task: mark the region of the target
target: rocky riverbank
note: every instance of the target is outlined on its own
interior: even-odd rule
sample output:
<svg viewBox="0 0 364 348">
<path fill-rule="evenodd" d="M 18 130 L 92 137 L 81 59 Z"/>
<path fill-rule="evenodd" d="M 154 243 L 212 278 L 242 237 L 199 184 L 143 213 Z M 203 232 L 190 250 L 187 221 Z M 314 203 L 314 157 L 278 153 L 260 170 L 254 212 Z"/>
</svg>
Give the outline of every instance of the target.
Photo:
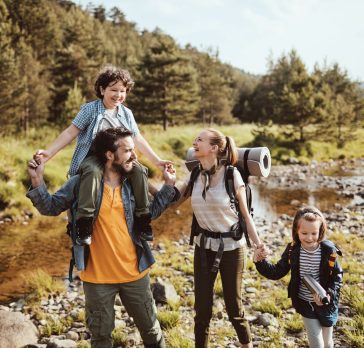
<svg viewBox="0 0 364 348">
<path fill-rule="evenodd" d="M 274 167 L 269 178 L 259 180 L 261 185 L 290 189 L 293 187 L 305 189 L 312 185 L 335 189 L 339 195 L 352 198 L 351 203 L 344 206 L 337 203 L 325 212 L 330 232 L 329 237 L 339 245 L 343 252 L 342 263 L 346 272 L 344 278 L 345 288 L 360 293 L 364 290 L 364 274 L 360 267 L 364 254 L 364 250 L 362 241 L 364 230 L 363 200 L 364 196 L 364 159 L 355 161 L 320 163 L 313 162 L 306 167 L 298 164 Z M 159 318 L 166 334 L 168 347 L 193 347 L 193 248 L 188 245 L 188 239 L 184 237 L 177 241 L 160 242 L 153 247 L 157 262 L 151 272 L 154 293 L 158 308 Z M 247 318 L 251 323 L 254 347 L 307 347 L 307 340 L 299 318 L 291 307 L 286 292 L 286 280 L 274 282 L 265 279 L 258 275 L 252 262 L 248 260 L 243 282 L 243 295 Z M 84 297 L 80 281 L 67 285 L 67 291 L 60 294 L 51 294 L 48 299 L 43 299 L 37 307 L 29 306 L 25 300 L 21 299 L 6 306 L 0 306 L 0 313 L 7 312 L 9 317 L 15 313 L 22 313 L 34 326 L 30 331 L 30 336 L 33 341 L 22 341 L 38 348 L 73 347 L 88 347 L 90 337 L 84 323 Z M 277 258 L 290 238 L 292 215 L 282 214 L 269 225 L 264 219 L 256 219 L 257 231 L 273 252 L 272 258 Z M 221 285 L 218 279 L 215 291 L 214 312 L 211 328 L 211 347 L 235 347 L 237 342 L 224 308 Z M 128 316 L 119 298 L 115 303 L 116 329 L 114 335 L 116 346 L 142 347 L 141 339 L 132 320 Z M 356 333 L 353 318 L 359 313 L 350 302 L 350 296 L 343 296 L 340 308 L 340 318 L 335 331 L 335 347 L 355 347 L 356 343 L 348 338 L 346 332 Z M 361 172 L 352 180 L 348 180 L 343 176 L 332 176 L 327 174 L 339 169 L 343 172 Z M 295 208 L 305 203 L 301 197 L 297 197 L 289 203 Z M 34 332 L 42 333 L 35 340 Z M 25 336 L 24 329 L 21 335 Z"/>
</svg>

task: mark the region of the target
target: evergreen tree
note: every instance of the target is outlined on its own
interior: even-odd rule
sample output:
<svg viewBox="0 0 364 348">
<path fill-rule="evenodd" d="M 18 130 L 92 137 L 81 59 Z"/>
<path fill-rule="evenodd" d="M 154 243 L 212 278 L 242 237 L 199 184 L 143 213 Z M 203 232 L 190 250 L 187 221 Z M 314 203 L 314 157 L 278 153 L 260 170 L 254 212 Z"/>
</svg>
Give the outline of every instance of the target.
<svg viewBox="0 0 364 348">
<path fill-rule="evenodd" d="M 144 122 L 162 123 L 165 131 L 169 123 L 176 124 L 188 122 L 194 119 L 196 115 L 198 106 L 198 85 L 196 81 L 196 73 L 188 58 L 182 52 L 171 37 L 164 34 L 157 30 L 152 35 L 152 41 L 140 65 L 140 76 L 135 93 L 138 99 L 134 101 L 133 111 L 138 115 L 138 119 Z"/>
<path fill-rule="evenodd" d="M 355 138 L 355 129 L 362 124 L 364 107 L 363 96 L 359 84 L 350 80 L 346 71 L 341 70 L 337 63 L 330 67 L 324 67 L 321 71 L 317 66 L 314 73 L 318 79 L 321 93 L 324 95 L 325 110 L 322 114 L 321 125 L 317 132 L 320 137 L 329 141 L 334 139 L 338 147 L 343 147 L 347 141 Z"/>
<path fill-rule="evenodd" d="M 73 119 L 78 112 L 79 112 L 80 106 L 86 102 L 86 100 L 82 94 L 82 92 L 79 87 L 78 89 L 77 81 L 75 81 L 74 84 L 73 88 L 68 91 L 68 93 L 64 108 L 62 111 L 62 118 L 61 122 L 65 124 L 69 124 Z"/>
<path fill-rule="evenodd" d="M 19 121 L 19 107 L 20 103 L 18 91 L 20 79 L 18 69 L 15 50 L 12 46 L 12 30 L 13 32 L 12 24 L 7 7 L 3 0 L 0 0 L 0 77 L 0 101 L 1 99 L 0 108 L 1 131 L 2 133 L 14 131 Z"/>
</svg>

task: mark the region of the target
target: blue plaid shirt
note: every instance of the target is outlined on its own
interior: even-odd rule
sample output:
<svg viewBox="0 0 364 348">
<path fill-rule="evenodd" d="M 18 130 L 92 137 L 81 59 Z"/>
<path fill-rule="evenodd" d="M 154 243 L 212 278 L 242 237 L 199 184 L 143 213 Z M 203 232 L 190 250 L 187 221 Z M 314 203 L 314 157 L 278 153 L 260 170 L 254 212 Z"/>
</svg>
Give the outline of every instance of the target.
<svg viewBox="0 0 364 348">
<path fill-rule="evenodd" d="M 71 123 L 81 130 L 77 139 L 77 144 L 71 162 L 70 168 L 68 173 L 71 177 L 76 174 L 83 159 L 87 156 L 94 138 L 98 129 L 98 126 L 102 119 L 105 108 L 102 100 L 100 99 L 82 105 L 79 112 Z M 124 127 L 132 132 L 134 137 L 140 133 L 131 110 L 123 105 L 119 105 L 117 113 L 117 118 Z"/>
</svg>

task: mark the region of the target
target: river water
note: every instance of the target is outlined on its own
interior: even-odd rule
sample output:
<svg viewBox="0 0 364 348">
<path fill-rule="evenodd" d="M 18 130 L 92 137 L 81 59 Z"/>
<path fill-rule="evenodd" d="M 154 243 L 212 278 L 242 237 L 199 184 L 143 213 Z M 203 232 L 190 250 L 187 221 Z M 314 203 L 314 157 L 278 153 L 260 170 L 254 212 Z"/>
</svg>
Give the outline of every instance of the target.
<svg viewBox="0 0 364 348">
<path fill-rule="evenodd" d="M 70 255 L 70 241 L 65 232 L 66 220 L 65 214 L 58 217 L 45 217 L 37 216 L 23 224 L 0 224 L 0 303 L 9 303 L 13 298 L 18 298 L 25 293 L 24 280 L 30 272 L 37 268 L 43 269 L 52 275 L 67 278 Z M 349 198 L 337 194 L 334 188 L 320 186 L 308 179 L 302 187 L 297 186 L 291 188 L 256 184 L 252 185 L 254 213 L 254 218 L 263 220 L 268 224 L 277 219 L 279 215 L 284 214 L 293 215 L 296 208 L 292 203 L 293 200 L 298 200 L 303 203 L 315 205 L 320 209 L 324 211 L 332 210 L 336 203 L 343 205 L 360 202 L 364 200 L 357 196 Z M 177 209 L 171 209 L 166 212 L 157 220 L 153 224 L 156 243 L 164 238 L 175 240 L 189 234 L 191 221 L 191 214 L 190 203 L 188 200 Z M 359 181 L 363 180 L 364 173 L 341 171 L 332 170 L 327 175 L 338 177 L 344 183 L 354 185 Z"/>
</svg>

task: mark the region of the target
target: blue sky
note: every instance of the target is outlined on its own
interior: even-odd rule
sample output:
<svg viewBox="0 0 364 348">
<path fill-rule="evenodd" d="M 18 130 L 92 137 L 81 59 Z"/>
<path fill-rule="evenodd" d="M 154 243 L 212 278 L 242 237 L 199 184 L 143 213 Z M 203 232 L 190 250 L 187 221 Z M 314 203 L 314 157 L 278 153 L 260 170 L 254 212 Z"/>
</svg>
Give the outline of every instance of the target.
<svg viewBox="0 0 364 348">
<path fill-rule="evenodd" d="M 364 0 L 103 0 L 93 0 L 96 5 L 102 4 L 108 9 L 115 6 L 121 9 L 128 20 L 136 23 L 138 29 L 154 30 L 157 26 L 166 33 L 174 37 L 181 46 L 189 43 L 200 50 L 206 50 L 210 47 L 218 50 L 220 59 L 250 73 L 263 74 L 267 71 L 267 60 L 270 56 L 275 60 L 280 56 L 295 48 L 310 72 L 316 62 L 322 66 L 325 61 L 328 65 L 337 62 L 343 68 L 347 70 L 351 78 L 364 81 Z M 75 0 L 76 3 L 86 6 L 89 0 Z"/>
</svg>

